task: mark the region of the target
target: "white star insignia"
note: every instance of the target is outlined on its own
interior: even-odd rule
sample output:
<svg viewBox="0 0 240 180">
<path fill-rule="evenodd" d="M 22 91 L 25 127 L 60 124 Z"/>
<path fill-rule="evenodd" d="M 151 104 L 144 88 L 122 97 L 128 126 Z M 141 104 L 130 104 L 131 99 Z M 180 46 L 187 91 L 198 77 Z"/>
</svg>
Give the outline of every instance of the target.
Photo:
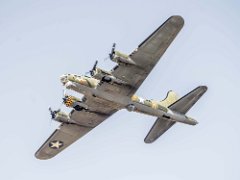
<svg viewBox="0 0 240 180">
<path fill-rule="evenodd" d="M 54 149 L 58 149 L 62 147 L 63 146 L 63 142 L 61 141 L 54 140 L 56 141 L 52 141 L 49 143 L 49 147 Z"/>
<path fill-rule="evenodd" d="M 144 104 L 145 99 L 144 99 L 140 97 L 139 98 L 139 102 Z"/>
</svg>

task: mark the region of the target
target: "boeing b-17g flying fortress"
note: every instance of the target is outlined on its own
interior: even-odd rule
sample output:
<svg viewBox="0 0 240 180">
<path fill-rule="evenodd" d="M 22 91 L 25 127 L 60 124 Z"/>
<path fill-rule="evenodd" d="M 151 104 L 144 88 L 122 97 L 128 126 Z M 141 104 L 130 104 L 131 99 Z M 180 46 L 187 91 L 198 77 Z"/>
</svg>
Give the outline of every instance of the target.
<svg viewBox="0 0 240 180">
<path fill-rule="evenodd" d="M 49 108 L 52 118 L 61 123 L 60 127 L 56 130 L 53 133 L 39 149 L 35 154 L 36 158 L 41 159 L 48 159 L 53 157 L 67 147 L 90 131 L 102 122 L 119 110 L 125 109 L 131 112 L 138 112 L 157 117 L 157 119 L 147 135 L 144 139 L 145 143 L 151 143 L 158 138 L 177 122 L 183 123 L 191 125 L 196 125 L 197 121 L 185 115 L 188 111 L 199 99 L 207 90 L 207 86 L 200 86 L 181 98 L 177 97 L 176 93 L 169 91 L 166 98 L 161 101 L 144 99 L 135 95 L 135 93 L 164 53 L 184 25 L 184 21 L 182 17 L 178 16 L 173 16 L 168 19 L 146 39 L 129 55 L 121 53 L 115 50 L 115 43 L 113 46 L 109 58 L 118 64 L 110 71 L 103 70 L 97 67 L 97 61 L 90 72 L 91 77 L 72 74 L 65 74 L 60 77 L 61 83 L 67 88 L 84 95 L 81 99 L 70 95 L 64 95 L 63 101 L 66 106 L 73 109 L 69 114 L 65 113 L 60 110 L 53 111 Z"/>
</svg>

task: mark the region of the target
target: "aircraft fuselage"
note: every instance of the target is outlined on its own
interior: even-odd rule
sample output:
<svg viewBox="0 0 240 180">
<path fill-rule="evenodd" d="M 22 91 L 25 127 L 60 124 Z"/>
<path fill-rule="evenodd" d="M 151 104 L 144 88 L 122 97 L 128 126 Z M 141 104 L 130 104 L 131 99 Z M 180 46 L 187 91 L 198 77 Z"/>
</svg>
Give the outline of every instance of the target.
<svg viewBox="0 0 240 180">
<path fill-rule="evenodd" d="M 103 99 L 118 105 L 115 106 L 116 110 L 125 109 L 131 112 L 137 112 L 153 116 L 159 117 L 163 117 L 167 120 L 185 123 L 185 124 L 196 125 L 197 121 L 187 116 L 173 111 L 154 100 L 147 100 L 142 98 L 135 95 L 131 97 L 113 94 L 95 89 L 101 81 L 99 80 L 85 76 L 80 76 L 71 74 L 67 74 L 60 77 L 61 82 L 67 89 L 71 89 L 81 94 L 84 94 L 86 97 L 91 96 L 102 99 Z M 79 107 L 82 105 L 83 108 L 78 110 L 87 109 L 84 105 L 84 102 L 77 98 L 72 96 L 68 96 L 65 102 L 66 106 L 70 107 L 74 107 L 77 103 Z"/>
</svg>

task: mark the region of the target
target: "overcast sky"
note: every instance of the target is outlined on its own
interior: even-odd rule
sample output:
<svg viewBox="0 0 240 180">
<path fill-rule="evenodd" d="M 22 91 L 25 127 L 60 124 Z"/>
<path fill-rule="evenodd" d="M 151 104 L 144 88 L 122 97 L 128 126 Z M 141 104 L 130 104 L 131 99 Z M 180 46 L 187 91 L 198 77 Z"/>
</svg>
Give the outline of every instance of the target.
<svg viewBox="0 0 240 180">
<path fill-rule="evenodd" d="M 233 180 L 240 180 L 240 121 L 239 117 L 240 87 L 240 34 L 240 3 L 236 0 L 166 0 L 96 1 L 98 0 L 78 1 L 69 0 L 35 1 L 0 0 L 0 74 L 1 80 L 0 99 L 1 119 L 0 142 L 0 179 L 17 180 L 69 179 L 100 180 L 143 180 L 147 179 L 182 180 L 200 180 L 204 179 Z M 189 117 L 194 117 L 199 123 L 196 127 L 178 123 L 153 144 L 145 144 L 143 140 L 154 122 L 155 118 L 125 111 L 120 111 L 54 158 L 46 161 L 37 160 L 33 155 L 39 147 L 59 125 L 57 122 L 51 122 L 48 107 L 58 108 L 61 102 L 63 88 L 60 83 L 59 76 L 65 73 L 85 74 L 93 65 L 96 58 L 100 61 L 99 66 L 109 71 L 115 64 L 107 60 L 102 60 L 108 55 L 113 42 L 117 42 L 117 50 L 130 54 L 141 42 L 171 15 L 181 15 L 185 20 L 185 26 L 138 91 L 137 94 L 143 97 L 160 100 L 164 98 L 168 90 L 172 89 L 182 96 L 199 85 L 207 85 L 210 89 L 188 113 Z"/>
</svg>

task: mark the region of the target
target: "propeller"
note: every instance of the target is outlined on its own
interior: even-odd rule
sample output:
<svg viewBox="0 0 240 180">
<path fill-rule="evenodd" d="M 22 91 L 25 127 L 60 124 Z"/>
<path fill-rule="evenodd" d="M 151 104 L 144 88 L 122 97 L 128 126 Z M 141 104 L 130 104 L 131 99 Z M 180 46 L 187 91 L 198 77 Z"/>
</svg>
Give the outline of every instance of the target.
<svg viewBox="0 0 240 180">
<path fill-rule="evenodd" d="M 92 69 L 89 71 L 92 77 L 93 75 L 94 77 L 94 73 L 95 73 L 98 62 L 98 60 L 96 60 L 94 65 Z"/>
<path fill-rule="evenodd" d="M 50 106 L 49 109 L 51 115 L 51 119 L 54 119 L 56 115 L 56 112 L 57 114 L 60 110 L 60 109 L 55 111 L 54 112 Z"/>
<path fill-rule="evenodd" d="M 113 60 L 115 53 L 116 43 L 113 43 L 111 53 L 110 52 L 109 57 L 112 61 Z"/>
<path fill-rule="evenodd" d="M 47 108 L 49 109 L 51 117 L 50 121 L 50 125 L 51 125 L 53 120 L 56 118 L 56 114 L 61 111 L 60 110 L 60 109 L 54 111 L 50 108 L 52 107 Z"/>
<path fill-rule="evenodd" d="M 51 119 L 54 119 L 55 118 L 57 113 L 60 112 L 61 108 L 64 102 L 63 102 L 59 106 L 58 110 L 53 111 L 51 107 L 48 108 L 49 112 L 50 110 Z M 66 96 L 66 89 L 63 89 L 62 93 L 63 91 L 63 101 L 65 101 L 64 100 Z"/>
<path fill-rule="evenodd" d="M 50 123 L 50 125 L 55 118 L 56 118 L 56 114 L 60 112 L 61 110 L 61 108 L 64 102 L 67 98 L 68 94 L 67 96 L 66 93 L 67 89 L 63 89 L 62 93 L 63 95 L 63 99 L 62 97 L 63 100 L 58 109 L 53 111 L 51 107 L 49 106 L 48 110 L 50 111 L 51 118 Z"/>
<path fill-rule="evenodd" d="M 61 109 L 61 107 L 63 104 L 64 103 L 65 103 L 68 97 L 68 95 L 66 93 L 67 90 L 65 89 L 63 89 L 63 95 L 62 100 L 63 100 L 61 104 L 59 109 Z"/>
<path fill-rule="evenodd" d="M 65 103 L 67 100 L 67 96 L 65 96 L 62 98 L 63 102 L 61 103 Z"/>
</svg>

